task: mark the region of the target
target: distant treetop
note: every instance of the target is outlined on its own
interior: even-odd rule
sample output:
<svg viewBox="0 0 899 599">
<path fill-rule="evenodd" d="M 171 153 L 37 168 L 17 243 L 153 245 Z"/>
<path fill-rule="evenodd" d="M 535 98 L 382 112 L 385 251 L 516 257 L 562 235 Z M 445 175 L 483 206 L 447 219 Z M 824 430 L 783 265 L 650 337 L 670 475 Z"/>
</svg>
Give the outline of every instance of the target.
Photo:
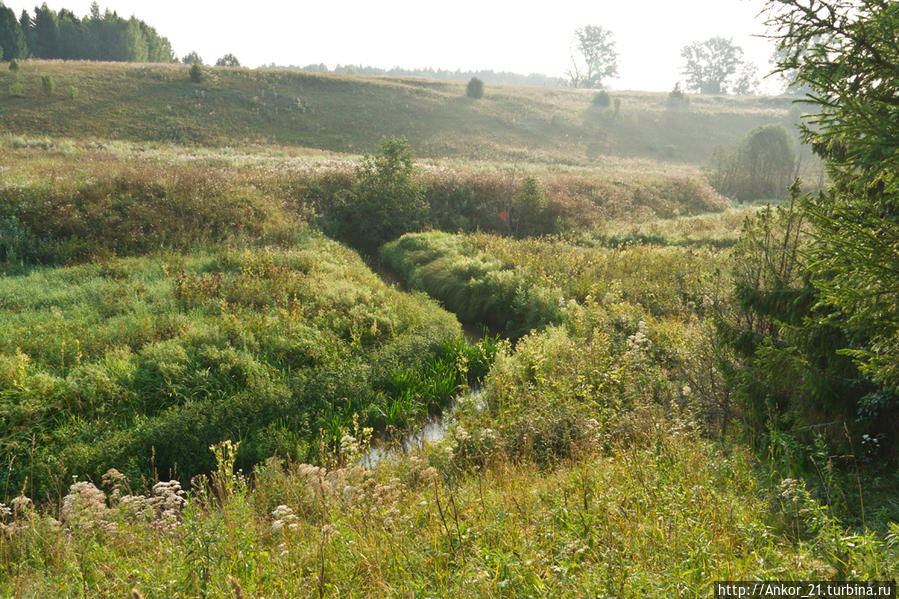
<svg viewBox="0 0 899 599">
<path fill-rule="evenodd" d="M 237 67 L 241 66 L 239 61 L 235 55 L 231 53 L 228 53 L 216 61 L 216 66 Z"/>
<path fill-rule="evenodd" d="M 176 62 L 169 39 L 159 35 L 155 29 L 133 16 L 127 20 L 108 10 L 101 14 L 98 4 L 94 2 L 91 6 L 90 14 L 80 19 L 69 9 L 52 10 L 45 4 L 35 9 L 33 18 L 25 9 L 18 20 L 12 10 L 0 3 L 0 46 L 6 59 L 23 59 L 27 58 L 137 62 Z"/>
<path fill-rule="evenodd" d="M 569 71 L 570 82 L 572 87 L 589 88 L 602 88 L 604 79 L 617 76 L 618 70 L 617 61 L 618 57 L 612 32 L 600 26 L 588 25 L 575 30 L 575 47 L 576 53 L 572 52 L 572 65 Z"/>
<path fill-rule="evenodd" d="M 688 90 L 695 91 L 704 94 L 722 94 L 726 93 L 747 94 L 754 93 L 758 85 L 755 66 L 743 60 L 743 49 L 733 43 L 732 39 L 721 37 L 715 37 L 702 41 L 698 41 L 682 48 L 681 55 L 684 60 L 683 74 L 687 76 L 686 86 Z"/>
<path fill-rule="evenodd" d="M 192 51 L 181 59 L 183 64 L 192 64 L 190 65 L 196 64 L 203 65 L 203 60 L 196 51 Z"/>
</svg>

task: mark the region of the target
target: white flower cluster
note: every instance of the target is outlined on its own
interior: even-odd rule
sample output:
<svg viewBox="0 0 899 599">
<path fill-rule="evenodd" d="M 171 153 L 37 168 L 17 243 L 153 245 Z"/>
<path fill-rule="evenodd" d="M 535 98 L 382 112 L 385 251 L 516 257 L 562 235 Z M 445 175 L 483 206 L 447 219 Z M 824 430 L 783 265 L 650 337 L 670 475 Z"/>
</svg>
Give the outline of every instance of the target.
<svg viewBox="0 0 899 599">
<path fill-rule="evenodd" d="M 274 520 L 271 527 L 272 532 L 277 532 L 284 529 L 292 530 L 296 530 L 299 526 L 298 522 L 299 520 L 290 507 L 282 504 L 276 507 L 272 512 L 272 516 Z"/>
<path fill-rule="evenodd" d="M 185 494 L 178 481 L 157 482 L 153 487 L 150 496 L 122 494 L 122 486 L 127 478 L 116 470 L 112 469 L 101 478 L 104 485 L 114 487 L 108 498 L 104 492 L 88 481 L 76 481 L 69 487 L 69 492 L 63 499 L 61 512 L 62 522 L 72 529 L 97 529 L 113 535 L 118 531 L 118 521 L 151 521 L 163 530 L 171 530 L 178 526 L 181 513 L 186 501 Z"/>
<path fill-rule="evenodd" d="M 638 324 L 638 330 L 633 334 L 627 338 L 628 350 L 634 353 L 644 353 L 649 350 L 651 343 L 650 339 L 646 335 L 647 326 L 645 322 L 641 320 Z"/>
</svg>

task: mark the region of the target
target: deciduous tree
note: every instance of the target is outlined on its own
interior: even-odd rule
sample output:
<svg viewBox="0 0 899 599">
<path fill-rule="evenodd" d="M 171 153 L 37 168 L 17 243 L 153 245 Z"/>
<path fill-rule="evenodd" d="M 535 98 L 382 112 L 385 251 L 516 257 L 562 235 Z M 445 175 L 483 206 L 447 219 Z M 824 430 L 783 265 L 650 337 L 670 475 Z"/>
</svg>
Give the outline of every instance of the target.
<svg viewBox="0 0 899 599">
<path fill-rule="evenodd" d="M 704 41 L 698 41 L 682 48 L 681 52 L 684 62 L 683 74 L 687 76 L 686 86 L 688 90 L 692 90 L 703 94 L 726 94 L 733 83 L 732 79 L 743 65 L 743 50 L 730 39 L 722 37 L 714 37 Z"/>
<path fill-rule="evenodd" d="M 572 87 L 589 88 L 602 88 L 604 80 L 618 74 L 617 65 L 618 55 L 616 50 L 612 32 L 600 26 L 588 25 L 575 30 L 574 49 L 571 59 L 573 64 L 568 72 Z"/>
</svg>

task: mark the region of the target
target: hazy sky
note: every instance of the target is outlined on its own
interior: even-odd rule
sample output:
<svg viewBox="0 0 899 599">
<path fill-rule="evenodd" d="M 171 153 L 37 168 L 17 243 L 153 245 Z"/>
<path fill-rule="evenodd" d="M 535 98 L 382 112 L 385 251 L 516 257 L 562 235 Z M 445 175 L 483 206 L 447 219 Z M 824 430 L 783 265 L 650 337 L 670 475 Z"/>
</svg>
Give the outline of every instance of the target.
<svg viewBox="0 0 899 599">
<path fill-rule="evenodd" d="M 761 74 L 768 73 L 771 43 L 752 34 L 765 33 L 759 14 L 764 0 L 556 0 L 539 3 L 504 0 L 457 0 L 451 3 L 422 0 L 239 1 L 114 0 L 99 4 L 127 17 L 134 13 L 169 38 L 179 58 L 194 49 L 210 64 L 229 51 L 235 54 L 243 65 L 252 67 L 273 62 L 280 64 L 363 64 L 384 67 L 428 67 L 469 70 L 487 69 L 563 76 L 568 67 L 573 31 L 584 24 L 600 25 L 614 32 L 619 54 L 619 78 L 608 81 L 611 89 L 670 90 L 678 79 L 682 79 L 680 49 L 691 42 L 719 35 L 732 38 L 758 67 Z M 88 13 L 91 0 L 47 0 L 52 9 L 69 8 L 81 17 Z M 37 1 L 5 0 L 5 4 L 18 14 L 26 6 L 31 12 Z M 775 82 L 763 83 L 765 89 L 777 89 Z"/>
</svg>

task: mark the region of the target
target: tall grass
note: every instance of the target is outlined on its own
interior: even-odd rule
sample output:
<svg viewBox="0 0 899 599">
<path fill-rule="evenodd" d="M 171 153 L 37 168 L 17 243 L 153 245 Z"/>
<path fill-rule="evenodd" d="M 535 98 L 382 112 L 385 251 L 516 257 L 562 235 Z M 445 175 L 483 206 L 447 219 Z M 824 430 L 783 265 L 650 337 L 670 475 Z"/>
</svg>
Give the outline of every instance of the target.
<svg viewBox="0 0 899 599">
<path fill-rule="evenodd" d="M 162 148 L 155 150 L 118 144 L 110 147 L 48 139 L 12 138 L 7 162 L 0 174 L 0 262 L 17 264 L 82 262 L 103 255 L 135 255 L 160 246 L 177 249 L 234 239 L 250 239 L 283 244 L 303 223 L 314 224 L 347 244 L 362 247 L 364 219 L 349 226 L 346 214 L 354 210 L 352 193 L 359 185 L 352 161 L 270 156 L 251 160 L 226 150 L 193 155 L 182 148 Z M 595 225 L 609 218 L 638 213 L 668 215 L 723 210 L 728 203 L 696 178 L 655 174 L 631 175 L 623 182 L 597 172 L 562 173 L 509 170 L 490 165 L 479 170 L 423 165 L 414 172 L 414 185 L 421 188 L 426 206 L 416 224 L 448 231 L 491 231 L 506 235 L 526 236 Z M 538 196 L 525 201 L 527 193 Z"/>
<path fill-rule="evenodd" d="M 24 488 L 34 499 L 54 499 L 55 490 L 71 473 L 96 479 L 109 467 L 118 467 L 134 484 L 155 474 L 187 480 L 213 466 L 203 448 L 228 437 L 242 442 L 238 461 L 245 469 L 274 454 L 313 460 L 319 443 L 336 444 L 357 416 L 364 426 L 404 428 L 421 419 L 430 408 L 446 404 L 467 378 L 459 360 L 472 351 L 462 342 L 451 342 L 462 334 L 458 322 L 432 302 L 388 288 L 367 269 L 356 254 L 314 233 L 307 233 L 290 248 L 260 247 L 159 254 L 138 258 L 114 258 L 71 268 L 37 268 L 24 275 L 0 278 L 0 440 L 4 448 L 3 495 L 10 498 Z"/>
<path fill-rule="evenodd" d="M 0 593 L 11 595 L 98 596 L 127 594 L 133 588 L 145 597 L 322 596 L 366 597 L 375 595 L 701 597 L 710 595 L 714 580 L 774 579 L 781 580 L 879 579 L 899 568 L 897 547 L 876 536 L 846 533 L 814 503 L 796 480 L 774 489 L 757 483 L 751 455 L 736 447 L 723 452 L 692 434 L 689 423 L 672 414 L 642 413 L 633 419 L 631 431 L 600 448 L 593 442 L 582 445 L 582 454 L 547 471 L 528 462 L 512 462 L 497 452 L 479 471 L 465 468 L 466 437 L 461 430 L 445 444 L 371 470 L 351 464 L 326 468 L 272 461 L 255 469 L 252 481 L 232 472 L 233 451 L 215 447 L 220 459 L 211 477 L 197 480 L 185 497 L 176 487 L 156 485 L 150 494 L 132 493 L 112 471 L 105 492 L 85 483 L 72 484 L 58 512 L 35 511 L 20 499 L 17 513 L 4 516 Z"/>
</svg>

